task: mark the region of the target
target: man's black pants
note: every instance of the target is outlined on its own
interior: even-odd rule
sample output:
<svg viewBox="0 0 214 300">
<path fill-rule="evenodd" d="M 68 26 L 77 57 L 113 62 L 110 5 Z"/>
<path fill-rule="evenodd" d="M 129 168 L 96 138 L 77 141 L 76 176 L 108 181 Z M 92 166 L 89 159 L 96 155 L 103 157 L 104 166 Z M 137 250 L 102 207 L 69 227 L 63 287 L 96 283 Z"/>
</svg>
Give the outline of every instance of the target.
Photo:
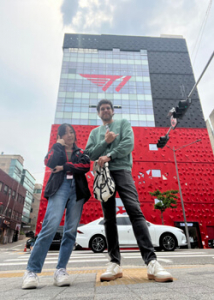
<svg viewBox="0 0 214 300">
<path fill-rule="evenodd" d="M 140 208 L 137 191 L 130 171 L 126 170 L 116 170 L 110 172 L 115 182 L 117 190 L 132 224 L 133 229 L 142 257 L 146 265 L 152 260 L 156 258 L 148 229 L 145 218 Z M 107 241 L 108 251 L 111 261 L 120 265 L 120 254 L 118 236 L 116 217 L 116 207 L 115 194 L 106 202 L 102 203 L 102 207 L 105 221 L 104 222 Z"/>
</svg>

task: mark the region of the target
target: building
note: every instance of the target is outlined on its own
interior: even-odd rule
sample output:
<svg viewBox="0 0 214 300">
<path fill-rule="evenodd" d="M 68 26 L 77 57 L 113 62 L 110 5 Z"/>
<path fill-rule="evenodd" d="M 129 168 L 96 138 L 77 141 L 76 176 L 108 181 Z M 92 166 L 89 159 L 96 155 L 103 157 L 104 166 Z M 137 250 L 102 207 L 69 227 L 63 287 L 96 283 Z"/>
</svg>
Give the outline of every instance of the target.
<svg viewBox="0 0 214 300">
<path fill-rule="evenodd" d="M 0 243 L 5 243 L 19 240 L 17 239 L 20 232 L 22 217 L 22 213 L 26 194 L 26 190 L 21 184 L 11 177 L 0 168 Z"/>
<path fill-rule="evenodd" d="M 26 195 L 23 209 L 22 218 L 23 228 L 27 228 L 31 229 L 31 226 L 29 225 L 30 221 L 31 206 L 33 201 L 33 195 L 35 183 L 35 179 L 28 170 L 24 169 L 23 168 L 22 180 L 21 178 L 21 183 L 26 189 Z"/>
<path fill-rule="evenodd" d="M 214 110 L 213 110 L 210 115 L 206 122 L 206 124 L 210 140 L 213 152 L 214 155 Z"/>
<path fill-rule="evenodd" d="M 25 187 L 26 191 L 26 195 L 25 200 L 23 211 L 22 220 L 23 224 L 21 225 L 26 227 L 27 228 L 31 228 L 27 225 L 30 221 L 30 218 L 31 206 L 33 199 L 33 194 L 35 182 L 35 179 L 28 170 L 24 169 L 23 164 L 24 160 L 22 156 L 18 155 L 9 155 L 2 153 L 1 152 L 0 159 L 0 168 L 5 172 L 12 178 Z"/>
<path fill-rule="evenodd" d="M 180 36 L 147 37 L 135 36 L 101 35 L 73 34 L 65 34 L 63 46 L 63 59 L 55 118 L 50 137 L 49 148 L 56 142 L 58 125 L 67 122 L 73 124 L 77 133 L 78 145 L 83 148 L 85 147 L 90 131 L 101 123 L 95 108 L 98 101 L 104 98 L 111 100 L 115 106 L 115 119 L 127 118 L 133 126 L 135 138 L 135 145 L 133 153 L 133 175 L 139 196 L 140 205 L 147 220 L 154 223 L 161 223 L 160 213 L 154 209 L 154 200 L 150 195 L 148 191 L 178 189 L 178 184 L 173 153 L 168 147 L 157 149 L 156 145 L 159 138 L 167 133 L 170 123 L 167 113 L 171 108 L 176 106 L 179 100 L 184 99 L 191 90 L 195 83 L 194 76 L 185 39 Z M 207 244 L 208 238 L 214 238 L 214 191 L 213 187 L 214 175 L 214 159 L 197 89 L 192 96 L 192 103 L 182 120 L 178 121 L 177 128 L 170 133 L 170 139 L 167 146 L 177 149 L 185 145 L 191 144 L 176 153 L 181 184 L 188 224 L 191 237 L 198 243 L 198 247 Z M 102 216 L 101 204 L 92 197 L 84 206 L 81 223 L 87 223 Z M 165 224 L 184 228 L 183 216 L 181 204 L 179 198 L 177 209 L 169 210 L 164 216 Z M 46 208 L 47 202 L 42 195 L 36 231 L 40 231 Z M 117 203 L 117 212 L 124 212 L 123 205 L 118 196 Z M 93 184 L 93 175 L 91 171 L 87 175 L 91 192 Z M 50 174 L 46 172 L 44 180 L 44 189 Z M 202 142 L 192 143 L 201 138 Z"/>
<path fill-rule="evenodd" d="M 32 205 L 31 206 L 30 221 L 29 223 L 31 227 L 30 226 L 30 230 L 34 231 L 35 233 L 36 228 L 38 213 L 40 205 L 40 202 L 42 190 L 42 185 L 36 183 L 34 188 L 33 197 Z"/>
<path fill-rule="evenodd" d="M 0 168 L 5 172 L 11 177 L 15 179 L 17 182 L 21 182 L 21 180 L 23 169 L 23 164 L 24 160 L 22 156 L 20 155 L 7 155 L 3 153 L 1 153 L 0 158 Z"/>
</svg>

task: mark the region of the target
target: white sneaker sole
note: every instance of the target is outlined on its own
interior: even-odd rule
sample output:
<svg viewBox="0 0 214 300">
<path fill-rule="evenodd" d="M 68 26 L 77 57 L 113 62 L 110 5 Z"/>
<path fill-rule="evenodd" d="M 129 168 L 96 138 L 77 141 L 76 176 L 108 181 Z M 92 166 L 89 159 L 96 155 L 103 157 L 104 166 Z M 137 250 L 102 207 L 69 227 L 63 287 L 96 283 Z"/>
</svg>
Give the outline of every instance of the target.
<svg viewBox="0 0 214 300">
<path fill-rule="evenodd" d="M 62 282 L 57 282 L 55 279 L 54 281 L 54 285 L 60 287 L 66 286 L 70 286 L 70 284 L 71 284 L 69 280 Z"/>
<path fill-rule="evenodd" d="M 22 289 L 36 289 L 38 285 L 38 283 L 36 282 L 30 282 L 26 283 L 23 283 L 22 285 Z"/>
<path fill-rule="evenodd" d="M 123 273 L 118 273 L 118 274 L 110 276 L 106 277 L 108 276 L 103 276 L 103 278 L 101 274 L 100 280 L 101 282 L 105 281 L 109 281 L 114 280 L 118 278 L 122 278 L 123 277 Z"/>
<path fill-rule="evenodd" d="M 173 282 L 173 278 L 174 277 L 170 276 L 163 278 L 159 278 L 156 276 L 149 274 L 147 274 L 148 279 L 151 280 L 155 280 L 157 282 Z"/>
</svg>

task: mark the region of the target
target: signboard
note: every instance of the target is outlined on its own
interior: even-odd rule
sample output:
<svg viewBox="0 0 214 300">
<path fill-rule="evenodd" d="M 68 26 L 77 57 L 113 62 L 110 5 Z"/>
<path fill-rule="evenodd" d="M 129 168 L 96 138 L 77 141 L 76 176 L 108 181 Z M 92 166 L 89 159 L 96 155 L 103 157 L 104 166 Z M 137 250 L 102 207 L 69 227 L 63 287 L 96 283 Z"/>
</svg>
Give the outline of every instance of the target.
<svg viewBox="0 0 214 300">
<path fill-rule="evenodd" d="M 15 230 L 20 231 L 21 225 L 22 224 L 16 224 L 16 226 Z"/>
<path fill-rule="evenodd" d="M 193 223 L 187 223 L 188 228 L 189 227 L 193 227 Z M 185 223 L 180 223 L 181 228 L 182 227 L 185 227 Z"/>
<path fill-rule="evenodd" d="M 10 222 L 6 220 L 3 220 L 3 223 L 6 225 L 10 225 Z"/>
<path fill-rule="evenodd" d="M 177 120 L 175 117 L 174 119 L 172 115 L 170 119 L 172 129 L 174 130 L 176 128 L 177 124 Z"/>
</svg>

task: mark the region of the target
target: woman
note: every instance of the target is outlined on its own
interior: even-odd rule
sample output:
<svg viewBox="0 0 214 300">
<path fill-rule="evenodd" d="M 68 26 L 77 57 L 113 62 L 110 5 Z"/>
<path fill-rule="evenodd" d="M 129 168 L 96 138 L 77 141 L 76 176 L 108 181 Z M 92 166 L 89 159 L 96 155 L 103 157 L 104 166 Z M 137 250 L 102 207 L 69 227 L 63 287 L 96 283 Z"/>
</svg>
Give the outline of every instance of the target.
<svg viewBox="0 0 214 300">
<path fill-rule="evenodd" d="M 89 199 L 90 195 L 86 178 L 84 174 L 90 170 L 90 161 L 88 156 L 81 149 L 76 146 L 76 134 L 74 128 L 68 124 L 62 124 L 58 129 L 58 137 L 57 142 L 50 150 L 45 158 L 45 165 L 52 169 L 52 173 L 46 186 L 44 195 L 48 200 L 48 204 L 41 231 L 39 234 L 28 262 L 27 269 L 23 278 L 22 288 L 36 288 L 38 284 L 38 278 L 36 274 L 41 272 L 46 256 L 52 241 L 61 221 L 65 208 L 66 214 L 63 234 L 58 261 L 54 275 L 54 285 L 61 286 L 70 285 L 69 277 L 66 271 L 66 266 L 69 260 L 75 241 L 78 226 L 81 216 L 84 203 Z"/>
</svg>

